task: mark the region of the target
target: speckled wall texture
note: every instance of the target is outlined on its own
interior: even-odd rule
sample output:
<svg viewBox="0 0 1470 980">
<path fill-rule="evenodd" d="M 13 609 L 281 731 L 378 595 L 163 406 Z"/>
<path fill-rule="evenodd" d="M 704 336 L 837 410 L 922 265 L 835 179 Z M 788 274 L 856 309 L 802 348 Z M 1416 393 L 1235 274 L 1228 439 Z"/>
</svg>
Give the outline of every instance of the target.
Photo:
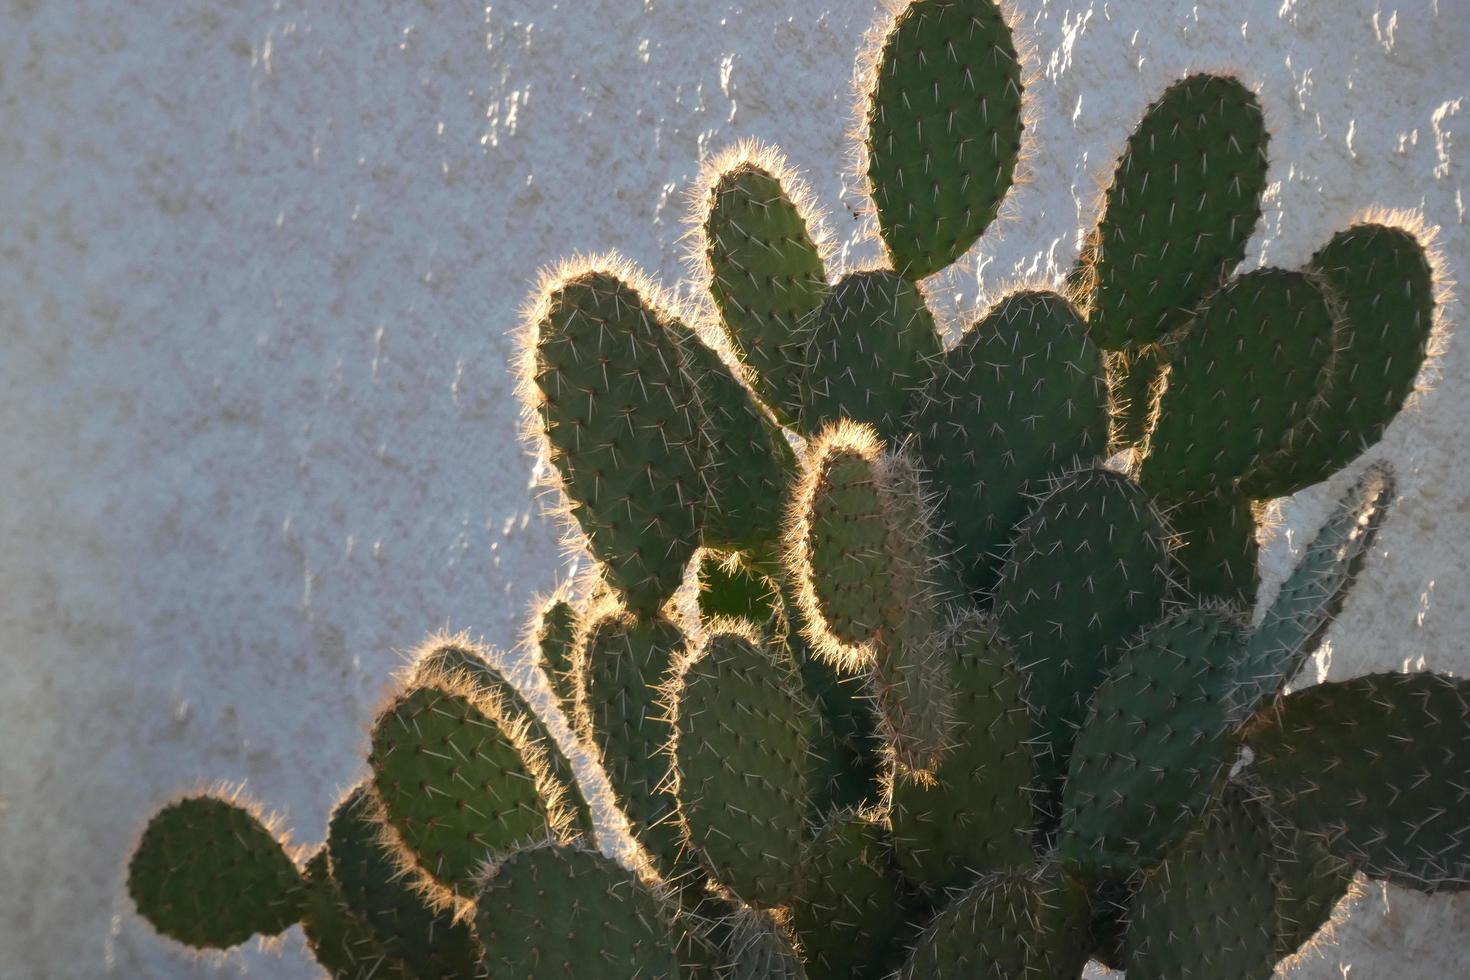
<svg viewBox="0 0 1470 980">
<path fill-rule="evenodd" d="M 532 502 L 509 368 L 517 310 L 541 264 L 577 250 L 619 249 L 671 285 L 682 280 L 684 195 L 703 158 L 747 134 L 778 143 L 812 183 L 849 264 L 874 258 L 855 183 L 846 178 L 853 56 L 875 15 L 874 0 L 495 0 L 477 5 L 436 0 L 111 0 L 10 0 L 0 11 L 0 554 L 0 978 L 315 976 L 293 929 L 278 952 L 250 949 L 207 964 L 179 954 L 134 918 L 122 889 L 123 858 L 149 809 L 176 789 L 224 778 L 277 805 L 303 842 L 320 840 L 329 803 L 362 772 L 363 731 L 389 671 L 426 632 L 449 625 L 508 647 L 526 601 L 567 573 L 553 527 Z M 1232 68 L 1260 91 L 1273 134 L 1269 200 L 1246 263 L 1296 264 L 1365 205 L 1418 209 L 1434 225 L 1452 277 L 1470 283 L 1466 147 L 1470 92 L 1470 0 L 1017 0 L 1035 55 L 1036 154 L 1007 219 L 935 291 L 952 329 L 1016 277 L 1056 277 L 1072 263 L 1100 182 L 1146 102 L 1189 68 Z M 1470 344 L 1452 343 L 1435 389 L 1372 453 L 1397 465 L 1403 492 L 1320 666 L 1336 677 L 1408 665 L 1463 673 L 1470 664 L 1470 446 Z M 1446 978 L 1470 973 L 1470 901 L 1374 889 L 1340 930 L 1341 945 L 1295 969 L 1293 977 Z M 1290 502 L 1267 555 L 1268 588 L 1324 511 L 1320 490 Z"/>
</svg>

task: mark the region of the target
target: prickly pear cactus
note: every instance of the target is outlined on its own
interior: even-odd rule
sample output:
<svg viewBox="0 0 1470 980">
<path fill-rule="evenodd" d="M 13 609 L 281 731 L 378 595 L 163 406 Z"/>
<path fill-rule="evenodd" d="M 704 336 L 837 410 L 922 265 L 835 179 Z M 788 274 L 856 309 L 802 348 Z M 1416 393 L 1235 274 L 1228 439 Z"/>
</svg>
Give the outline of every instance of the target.
<svg viewBox="0 0 1470 980">
<path fill-rule="evenodd" d="M 447 978 L 1075 978 L 1092 958 L 1141 978 L 1260 979 L 1311 942 L 1359 876 L 1435 893 L 1470 889 L 1470 682 L 1431 674 L 1383 674 L 1305 687 L 1299 678 L 1364 569 L 1396 491 L 1386 464 L 1366 464 L 1274 598 L 1257 608 L 1257 521 L 1271 499 L 1332 477 L 1374 446 L 1412 396 L 1440 337 L 1439 284 L 1426 236 L 1405 218 L 1374 212 L 1329 239 L 1303 268 L 1239 270 L 1266 188 L 1268 129 L 1249 78 L 1196 73 L 1168 87 L 1145 111 L 1117 161 L 1073 273 L 1001 295 L 966 328 L 937 321 L 920 281 L 970 252 L 1004 204 L 1027 144 L 1026 46 L 1016 16 L 992 0 L 911 0 L 887 11 L 863 64 L 861 159 L 886 266 L 838 269 L 811 194 L 773 148 L 747 143 L 711 159 L 695 195 L 696 276 L 709 298 L 675 298 L 619 258 L 583 259 L 548 272 L 527 310 L 521 380 L 531 441 L 597 573 L 535 608 L 522 655 L 543 668 L 552 696 L 543 706 L 501 672 L 494 651 L 436 635 L 396 681 L 368 735 L 370 773 L 334 810 L 323 846 L 294 849 L 252 803 L 226 793 L 190 795 L 161 808 L 144 831 L 127 869 L 133 905 L 163 936 L 194 949 L 221 949 L 301 923 L 311 950 L 332 977 Z M 583 790 L 576 759 L 602 767 L 609 795 Z M 635 845 L 608 857 L 597 832 L 624 826 Z M 580 747 L 560 744 L 544 708 L 554 703 Z"/>
</svg>

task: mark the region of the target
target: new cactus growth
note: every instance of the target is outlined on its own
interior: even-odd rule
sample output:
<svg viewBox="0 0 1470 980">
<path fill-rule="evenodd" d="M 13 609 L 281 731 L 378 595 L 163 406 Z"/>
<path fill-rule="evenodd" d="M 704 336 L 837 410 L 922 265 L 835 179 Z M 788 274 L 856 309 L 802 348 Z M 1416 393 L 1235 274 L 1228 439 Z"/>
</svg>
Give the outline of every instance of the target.
<svg viewBox="0 0 1470 980">
<path fill-rule="evenodd" d="M 1437 342 L 1439 285 L 1426 238 L 1400 217 L 1375 214 L 1331 238 L 1304 268 L 1236 271 L 1260 214 L 1267 165 L 1264 114 L 1246 79 L 1196 73 L 1171 86 L 1146 111 L 1116 165 L 1079 263 L 1065 283 L 1032 284 L 997 299 L 948 350 L 919 280 L 966 255 L 1002 207 L 1024 149 L 1027 64 L 1011 18 L 992 0 L 912 0 L 886 15 L 865 65 L 863 164 L 887 268 L 835 269 L 811 197 L 774 150 L 747 143 L 713 161 L 694 196 L 694 252 L 710 302 L 679 304 L 621 259 L 582 259 L 549 273 L 526 313 L 522 386 L 533 443 L 598 575 L 537 609 L 526 643 L 637 843 L 626 866 L 598 850 L 591 805 L 562 746 L 486 649 L 436 636 L 398 683 L 371 729 L 370 774 L 333 813 L 327 842 L 308 855 L 288 846 L 252 804 L 209 793 L 165 805 L 143 833 L 127 876 L 136 909 L 164 935 L 194 948 L 224 948 L 301 923 L 315 956 L 334 978 L 712 978 L 1078 977 L 1090 957 L 1142 978 L 1260 979 L 1311 942 L 1361 875 L 1431 892 L 1470 889 L 1470 682 L 1432 674 L 1383 674 L 1303 687 L 1299 676 L 1360 576 L 1395 489 L 1385 464 L 1367 464 L 1278 592 L 1258 609 L 1257 520 L 1270 499 L 1328 478 L 1372 447 L 1412 395 Z"/>
</svg>

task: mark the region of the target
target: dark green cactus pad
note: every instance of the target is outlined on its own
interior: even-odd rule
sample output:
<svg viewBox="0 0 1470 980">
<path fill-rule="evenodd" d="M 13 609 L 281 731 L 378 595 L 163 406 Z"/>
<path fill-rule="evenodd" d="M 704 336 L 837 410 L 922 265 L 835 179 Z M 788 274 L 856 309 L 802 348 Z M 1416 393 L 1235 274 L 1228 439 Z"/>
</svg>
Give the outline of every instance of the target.
<svg viewBox="0 0 1470 980">
<path fill-rule="evenodd" d="M 524 727 L 523 737 L 544 757 L 548 768 L 547 777 L 557 784 L 567 802 L 575 811 L 577 829 L 590 835 L 596 834 L 590 807 L 572 765 L 545 724 L 512 684 L 485 658 L 484 651 L 460 637 L 443 642 L 433 642 L 415 663 L 412 685 L 433 685 L 442 679 L 450 682 L 450 686 L 465 684 L 498 702 L 505 714 L 505 720 Z M 558 604 L 554 603 L 545 611 L 557 619 L 563 629 L 574 625 L 555 613 Z M 552 643 L 560 642 L 560 637 L 548 636 L 542 639 Z M 557 629 L 559 623 L 553 622 L 550 626 Z"/>
<path fill-rule="evenodd" d="M 804 887 L 791 906 L 791 925 L 800 941 L 811 980 L 871 980 L 888 975 L 881 958 L 903 923 L 905 910 L 902 891 L 893 865 L 892 842 L 877 816 L 852 810 L 833 811 L 804 848 L 801 871 Z"/>
<path fill-rule="evenodd" d="M 1291 694 L 1248 740 L 1255 754 L 1255 772 L 1270 798 L 1271 806 L 1302 831 L 1323 835 L 1330 851 L 1369 876 L 1426 892 L 1470 889 L 1470 831 L 1463 816 L 1470 811 L 1470 682 L 1429 673 L 1369 675 L 1342 682 L 1320 684 Z"/>
<path fill-rule="evenodd" d="M 489 977 L 523 980 L 680 980 L 697 976 L 693 969 L 681 964 L 678 953 L 683 933 L 675 924 L 673 907 L 649 890 L 624 868 L 599 853 L 575 847 L 543 846 L 519 851 L 500 863 L 489 877 L 478 899 L 475 926 L 484 950 L 482 963 Z"/>
<path fill-rule="evenodd" d="M 720 618 L 733 618 L 757 625 L 770 644 L 788 647 L 797 665 L 804 690 L 817 706 L 821 723 L 813 733 L 813 762 L 812 813 L 822 815 L 833 809 L 875 801 L 879 788 L 879 750 L 874 712 L 859 677 L 839 674 L 830 664 L 817 657 L 801 635 L 791 629 L 780 583 L 765 573 L 748 555 L 704 552 L 696 569 L 700 617 L 707 625 Z"/>
<path fill-rule="evenodd" d="M 1182 502 L 1170 508 L 1164 515 L 1177 538 L 1172 558 L 1183 574 L 1183 587 L 1195 602 L 1228 602 L 1247 609 L 1254 606 L 1259 584 L 1259 550 L 1254 502 L 1247 498 L 1210 497 Z"/>
<path fill-rule="evenodd" d="M 1422 244 L 1409 230 L 1368 222 L 1340 232 L 1312 258 L 1311 267 L 1341 304 L 1345 325 L 1339 334 L 1331 376 L 1321 399 L 1290 441 L 1289 448 L 1264 459 L 1241 483 L 1244 491 L 1261 498 L 1282 496 L 1325 479 L 1377 442 L 1413 392 L 1428 352 L 1435 327 L 1436 281 Z"/>
<path fill-rule="evenodd" d="M 1048 479 L 1090 463 L 1104 452 L 1107 435 L 1107 398 L 1101 357 L 1072 306 L 1055 293 L 1027 290 L 1005 296 L 945 354 L 933 382 L 915 397 L 912 423 L 929 480 L 941 497 L 941 515 L 950 528 L 965 584 L 976 593 L 994 588 L 1007 542 Z"/>
<path fill-rule="evenodd" d="M 1083 258 L 1092 290 L 1089 324 L 1095 342 L 1109 350 L 1156 342 L 1200 301 L 1226 280 L 1241 258 L 1261 212 L 1261 196 L 1266 184 L 1268 136 L 1259 102 L 1237 79 L 1198 73 L 1174 83 L 1147 110 L 1121 156 L 1106 195 L 1102 217 L 1090 238 Z"/>
<path fill-rule="evenodd" d="M 1014 179 L 1025 125 L 1022 109 L 1022 69 L 1008 22 L 995 0 L 915 0 L 902 6 L 885 37 L 868 94 L 866 137 L 867 176 L 885 246 L 895 269 L 910 279 L 920 279 L 954 262 L 977 240 L 996 215 Z"/>
<path fill-rule="evenodd" d="M 1328 390 L 1341 318 L 1312 275 L 1267 268 L 1233 279 L 1207 301 L 1171 353 L 1170 373 L 1149 433 L 1148 452 L 1141 465 L 1139 482 L 1159 497 L 1175 499 L 1235 493 L 1239 481 L 1265 456 L 1289 445 L 1289 438 Z"/>
<path fill-rule="evenodd" d="M 546 758 L 497 700 L 467 686 L 458 692 L 436 687 L 415 687 L 396 697 L 377 719 L 372 730 L 370 759 L 374 786 L 386 820 L 418 866 L 442 886 L 465 898 L 474 895 L 476 877 L 483 864 L 526 844 L 564 831 L 573 819 L 561 787 L 550 777 Z"/>
<path fill-rule="evenodd" d="M 300 920 L 305 905 L 305 886 L 298 868 L 249 803 L 212 796 L 191 796 L 169 804 L 153 815 L 129 863 L 127 888 L 137 910 L 160 934 L 197 949 L 226 949 L 257 935 L 274 936 Z"/>
<path fill-rule="evenodd" d="M 1320 835 L 1303 833 L 1291 826 L 1273 826 L 1273 880 L 1276 890 L 1277 930 L 1277 955 L 1282 958 L 1294 957 L 1330 921 L 1337 906 L 1351 891 L 1355 875 L 1350 864 L 1330 852 Z"/>
<path fill-rule="evenodd" d="M 575 710 L 576 692 L 576 676 L 574 670 L 574 652 L 577 624 L 576 608 L 564 598 L 552 598 L 544 603 L 535 614 L 529 630 L 532 647 L 563 712 L 570 718 Z"/>
<path fill-rule="evenodd" d="M 810 795 L 809 760 L 816 710 L 804 694 L 792 662 L 766 648 L 755 635 L 730 630 L 709 636 L 700 652 L 683 663 L 668 697 L 675 731 L 673 750 L 679 818 L 690 844 L 722 883 L 751 905 L 770 907 L 784 905 L 796 891 Z"/>
<path fill-rule="evenodd" d="M 641 618 L 614 608 L 589 616 L 589 628 L 579 644 L 578 657 L 584 685 L 577 713 L 579 728 L 597 751 L 619 806 L 629 821 L 630 830 L 648 852 L 660 873 L 666 877 L 678 876 L 683 848 L 675 812 L 675 800 L 667 790 L 671 764 L 666 748 L 672 733 L 658 691 L 667 681 L 686 640 L 675 625 L 662 618 Z"/>
<path fill-rule="evenodd" d="M 928 383 L 942 354 L 942 343 L 933 318 L 918 287 L 892 272 L 881 269 L 846 274 L 836 285 L 812 321 L 804 354 L 806 370 L 800 425 L 803 433 L 814 436 L 828 424 L 843 418 L 870 425 L 887 441 L 903 435 L 909 403 L 915 391 Z"/>
<path fill-rule="evenodd" d="M 680 345 L 688 375 L 693 379 L 699 408 L 699 441 L 702 448 L 700 475 L 704 485 L 700 506 L 703 542 L 712 546 L 736 549 L 772 543 L 779 537 L 786 489 L 796 468 L 795 457 L 785 437 L 759 408 L 750 393 L 711 349 L 691 332 Z"/>
<path fill-rule="evenodd" d="M 909 880 L 934 891 L 969 882 L 982 872 L 1012 869 L 1032 863 L 1033 797 L 1034 764 L 1030 745 L 1031 721 L 1022 692 L 1024 678 L 989 623 L 972 614 L 957 620 L 949 629 L 944 643 L 956 689 L 953 746 L 933 773 L 922 777 L 900 771 L 891 775 L 890 817 L 898 862 Z"/>
<path fill-rule="evenodd" d="M 1254 689 L 1248 693 L 1254 705 L 1276 696 L 1290 684 L 1316 649 L 1344 603 L 1348 592 L 1361 570 L 1396 489 L 1388 464 L 1379 463 L 1366 468 L 1362 476 L 1344 495 L 1327 522 L 1304 551 L 1300 561 L 1249 638 L 1246 676 L 1253 679 Z"/>
<path fill-rule="evenodd" d="M 1132 980 L 1268 980 L 1277 959 L 1277 913 L 1273 880 L 1272 840 L 1263 812 L 1240 793 L 1233 790 L 1208 814 L 1203 831 L 1181 843 L 1142 883 L 1133 904 L 1127 935 L 1127 977 Z"/>
<path fill-rule="evenodd" d="M 741 155 L 711 183 L 704 222 L 704 257 L 709 267 L 709 289 L 730 340 L 749 369 L 754 390 L 784 423 L 794 424 L 800 406 L 805 323 L 819 309 L 829 291 L 820 250 L 813 239 L 808 209 L 790 195 L 783 180 L 784 165 L 770 152 L 749 151 Z"/>
<path fill-rule="evenodd" d="M 1064 792 L 1059 854 L 1064 863 L 1091 878 L 1100 874 L 1123 875 L 1154 865 L 1168 846 L 1188 832 L 1218 794 L 1237 754 L 1241 713 L 1237 695 L 1244 652 L 1244 625 L 1226 610 L 1189 609 L 1178 612 L 1145 631 L 1097 690 L 1086 722 L 1076 740 Z"/>
<path fill-rule="evenodd" d="M 1126 344 L 1122 350 L 1104 352 L 1110 409 L 1109 451 L 1118 452 L 1134 447 L 1142 442 L 1147 430 L 1152 406 L 1166 367 L 1166 347 L 1162 344 Z"/>
<path fill-rule="evenodd" d="M 404 963 L 388 955 L 369 924 L 348 905 L 331 873 L 327 848 L 324 844 L 306 863 L 304 874 L 307 885 L 305 906 L 301 923 L 308 947 L 316 960 L 334 980 L 363 980 L 368 977 L 386 980 L 417 980 Z"/>
<path fill-rule="evenodd" d="M 881 734 L 897 764 L 919 771 L 927 771 L 948 749 L 953 718 L 953 695 L 938 630 L 953 591 L 931 549 L 938 539 L 932 523 L 933 507 L 921 488 L 917 468 L 907 455 L 884 452 L 873 428 L 844 421 L 826 429 L 808 445 L 803 476 L 793 496 L 787 534 L 788 576 L 794 586 L 805 635 L 820 655 L 843 671 L 864 671 L 878 709 Z"/>
<path fill-rule="evenodd" d="M 1127 477 L 1102 469 L 1084 470 L 1057 485 L 1020 526 L 995 595 L 995 610 L 1002 632 L 1027 676 L 1026 696 L 1030 705 L 1037 744 L 1038 806 L 1044 830 L 1052 829 L 1059 814 L 1059 785 L 1067 770 L 1073 741 L 1094 692 L 1134 634 L 1161 615 L 1168 582 L 1166 528 L 1148 497 Z"/>
<path fill-rule="evenodd" d="M 785 928 L 771 913 L 747 908 L 736 915 L 726 943 L 726 958 L 728 965 L 720 975 L 723 980 L 808 980 L 808 973 L 802 960 Z"/>
<path fill-rule="evenodd" d="M 1012 980 L 1035 977 L 1051 980 L 1078 980 L 1087 961 L 1088 898 L 1086 890 L 1051 865 L 1024 871 L 987 875 L 951 902 L 924 931 L 897 980 Z"/>
<path fill-rule="evenodd" d="M 406 974 L 420 980 L 474 980 L 478 972 L 479 948 L 467 923 L 456 919 L 453 907 L 435 908 L 404 871 L 396 853 L 383 841 L 383 828 L 376 814 L 374 802 L 365 786 L 351 791 L 334 811 L 329 826 L 327 845 L 331 875 L 351 915 L 367 926 L 388 961 L 402 964 Z"/>
<path fill-rule="evenodd" d="M 530 403 L 546 436 L 550 457 L 592 554 L 602 563 L 608 580 L 631 609 L 653 612 L 673 593 L 698 542 L 697 503 L 703 498 L 706 480 L 700 470 L 699 405 L 678 344 L 683 332 L 635 288 L 611 271 L 586 270 L 550 284 L 531 315 Z"/>
</svg>

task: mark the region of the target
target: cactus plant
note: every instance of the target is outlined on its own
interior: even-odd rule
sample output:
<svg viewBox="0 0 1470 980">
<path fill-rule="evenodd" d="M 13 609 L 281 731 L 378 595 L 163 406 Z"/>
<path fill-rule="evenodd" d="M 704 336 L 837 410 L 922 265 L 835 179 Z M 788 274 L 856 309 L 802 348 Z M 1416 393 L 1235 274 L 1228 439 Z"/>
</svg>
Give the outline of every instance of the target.
<svg viewBox="0 0 1470 980">
<path fill-rule="evenodd" d="M 710 302 L 678 304 L 620 258 L 583 259 L 549 272 L 525 315 L 523 385 L 533 449 L 549 461 L 566 518 L 597 563 L 598 580 L 537 608 L 529 641 L 578 740 L 602 768 L 636 846 L 627 865 L 598 851 L 591 807 L 561 746 L 489 655 L 461 638 L 435 638 L 397 684 L 371 731 L 370 776 L 338 805 L 326 844 L 309 854 L 290 848 L 253 805 L 227 795 L 192 795 L 161 809 L 141 836 L 127 879 L 137 910 L 164 935 L 195 948 L 221 948 L 301 922 L 318 959 L 334 977 L 834 978 L 1077 976 L 1092 957 L 1146 978 L 1261 978 L 1311 940 L 1359 875 L 1433 892 L 1470 889 L 1470 682 L 1431 674 L 1372 676 L 1293 689 L 1362 569 L 1395 488 L 1386 465 L 1367 465 L 1273 600 L 1257 610 L 1257 521 L 1267 499 L 1328 478 L 1373 444 L 1407 401 L 1439 335 L 1437 280 L 1427 238 L 1401 219 L 1374 215 L 1332 238 L 1303 269 L 1236 272 L 1260 213 L 1268 140 L 1258 99 L 1239 77 L 1192 74 L 1162 93 L 1129 139 L 1072 276 L 1003 295 L 947 351 L 919 281 L 969 251 L 1002 206 L 1025 149 L 1027 68 L 1012 20 L 994 0 L 910 0 L 887 16 L 868 61 L 863 160 L 888 267 L 836 271 L 809 194 L 773 149 L 745 143 L 708 166 L 692 220 Z"/>
</svg>

